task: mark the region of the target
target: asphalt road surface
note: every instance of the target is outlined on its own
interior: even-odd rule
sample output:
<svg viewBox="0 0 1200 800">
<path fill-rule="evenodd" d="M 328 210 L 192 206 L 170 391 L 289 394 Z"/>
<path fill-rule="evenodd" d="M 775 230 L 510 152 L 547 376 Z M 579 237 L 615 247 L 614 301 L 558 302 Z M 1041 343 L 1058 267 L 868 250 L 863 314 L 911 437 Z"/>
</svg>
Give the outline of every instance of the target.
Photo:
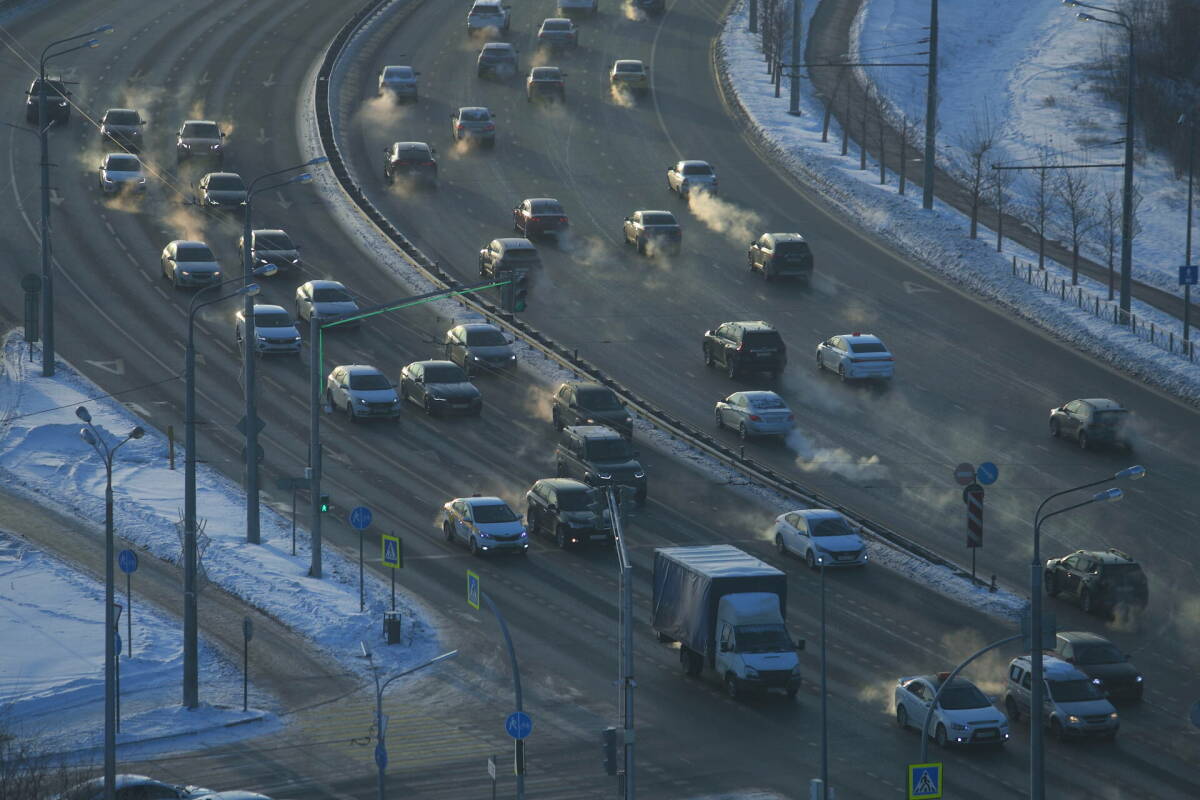
<svg viewBox="0 0 1200 800">
<path fill-rule="evenodd" d="M 628 20 L 610 3 L 583 25 L 582 49 L 563 58 L 570 86 L 565 110 L 528 107 L 518 83 L 479 82 L 458 4 L 426 3 L 378 30 L 356 55 L 339 103 L 351 157 L 365 187 L 428 253 L 472 281 L 477 248 L 509 230 L 510 209 L 524 196 L 556 195 L 572 214 L 573 238 L 560 250 L 547 243 L 527 316 L 532 322 L 667 409 L 704 425 L 716 399 L 744 385 L 704 371 L 698 346 L 702 330 L 727 319 L 768 318 L 780 326 L 793 356 L 782 383 L 812 450 L 751 445 L 762 461 L 802 475 L 815 488 L 948 554 L 962 554 L 961 508 L 949 469 L 960 460 L 994 460 L 1003 472 L 988 499 L 989 530 L 980 570 L 1018 584 L 1027 572 L 1029 511 L 1042 495 L 1126 465 L 1125 455 L 1081 452 L 1044 436 L 1045 409 L 1076 396 L 1117 395 L 1146 422 L 1136 457 L 1152 471 L 1121 506 L 1085 512 L 1045 533 L 1044 553 L 1111 544 L 1136 552 L 1151 576 L 1153 604 L 1137 630 L 1109 632 L 1148 676 L 1148 701 L 1126 714 L 1118 743 L 1087 748 L 1049 743 L 1050 787 L 1056 797 L 1187 797 L 1198 791 L 1185 713 L 1197 692 L 1192 548 L 1195 412 L 1139 386 L 954 291 L 859 236 L 759 157 L 724 112 L 707 51 L 721 6 L 676 3 L 661 21 Z M 615 565 L 610 552 L 564 553 L 539 540 L 528 558 L 479 562 L 440 539 L 434 515 L 447 498 L 477 491 L 513 498 L 554 468 L 546 389 L 523 371 L 511 378 L 482 379 L 486 410 L 479 420 L 431 420 L 409 408 L 399 426 L 326 423 L 326 480 L 336 505 L 375 508 L 377 526 L 405 536 L 404 585 L 423 599 L 456 661 L 395 687 L 389 697 L 392 789 L 412 798 L 481 795 L 487 790 L 486 756 L 512 752 L 501 722 L 511 708 L 508 668 L 494 623 L 465 607 L 462 572 L 476 568 L 513 629 L 535 733 L 529 744 L 529 797 L 600 797 L 615 789 L 600 768 L 599 730 L 616 720 Z M 158 252 L 171 238 L 203 238 L 235 270 L 239 225 L 184 204 L 200 171 L 175 167 L 172 134 L 183 117 L 216 118 L 230 133 L 226 167 L 249 177 L 301 161 L 294 122 L 306 74 L 344 18 L 330 3 L 252 3 L 113 3 L 108 10 L 120 28 L 97 49 L 70 55 L 79 106 L 95 119 L 109 106 L 132 105 L 148 113 L 146 162 L 156 170 L 149 195 L 140 205 L 101 200 L 94 175 L 102 149 L 93 127 L 74 115 L 68 129 L 53 131 L 59 353 L 158 427 L 181 429 L 186 296 L 158 278 Z M 639 790 L 651 797 L 686 797 L 758 786 L 796 797 L 818 772 L 818 699 L 811 679 L 798 701 L 728 701 L 715 682 L 683 679 L 675 650 L 657 643 L 648 628 L 651 551 L 664 544 L 734 542 L 790 572 L 788 623 L 806 641 L 806 679 L 817 674 L 818 581 L 797 562 L 779 560 L 762 534 L 771 516 L 744 494 L 644 446 L 652 502 L 634 522 Z M 896 730 L 889 703 L 896 676 L 944 668 L 1009 629 L 881 568 L 828 576 L 831 782 L 847 797 L 896 796 L 902 767 L 917 756 L 917 735 Z M 371 797 L 374 791 L 369 695 L 365 691 L 330 708 L 295 712 L 295 724 L 278 736 L 137 765 L 140 770 L 219 788 L 248 787 L 279 797 Z M 290 307 L 295 285 L 311 277 L 336 277 L 370 303 L 409 294 L 333 224 L 323 201 L 301 185 L 258 198 L 255 227 L 284 227 L 303 245 L 304 273 L 265 279 L 262 300 Z M 232 308 L 200 315 L 200 459 L 239 479 L 240 361 L 232 346 Z M 307 464 L 307 355 L 264 363 L 259 371 L 265 487 Z M 326 363 L 373 363 L 394 376 L 406 362 L 431 356 L 450 321 L 420 310 L 370 321 L 358 332 L 328 337 Z M 883 336 L 898 356 L 898 378 L 885 393 L 842 386 L 811 369 L 811 347 L 819 338 L 861 326 Z M 13 210 L 0 224 L 11 279 L 36 268 L 37 154 L 34 138 L 13 131 L 2 139 Z M 744 246 L 763 229 L 810 231 L 821 275 L 812 290 L 757 283 L 744 270 Z M 721 171 L 722 199 L 760 216 L 730 233 L 711 231 L 666 192 L 664 170 L 679 157 L 707 158 Z M 63 2 L 11 25 L 0 72 L 16 105 L 30 78 L 29 50 L 101 22 L 87 3 Z M 1026 783 L 1025 727 L 1003 753 L 947 753 L 948 785 L 982 798 L 1010 797 Z M 394 139 L 426 139 L 441 150 L 441 187 L 429 193 L 388 192 L 381 183 L 381 148 Z M 620 246 L 620 219 L 637 207 L 675 209 L 686 227 L 683 255 L 647 260 Z M 456 153 L 449 139 L 449 111 L 472 103 L 491 105 L 500 117 L 496 151 Z M 377 70 L 385 63 L 414 63 L 422 72 L 422 101 L 402 111 L 370 102 Z M 617 57 L 643 58 L 653 68 L 654 92 L 628 108 L 609 99 L 603 75 Z M 535 27 L 553 8 L 544 0 L 516 9 L 512 34 L 529 64 Z M 994 694 L 1012 651 L 970 673 Z M 1059 606 L 1060 621 L 1093 630 L 1103 624 Z M 347 527 L 328 525 L 333 546 L 357 546 Z M 12 291 L 1 302 L 9 320 L 19 320 L 21 299 Z"/>
</svg>

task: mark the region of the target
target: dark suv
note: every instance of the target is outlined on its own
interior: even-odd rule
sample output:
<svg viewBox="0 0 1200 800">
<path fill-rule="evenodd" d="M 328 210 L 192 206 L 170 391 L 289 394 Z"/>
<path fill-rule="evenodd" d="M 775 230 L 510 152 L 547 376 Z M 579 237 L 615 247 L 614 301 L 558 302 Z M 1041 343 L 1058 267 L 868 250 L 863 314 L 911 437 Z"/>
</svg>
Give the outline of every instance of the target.
<svg viewBox="0 0 1200 800">
<path fill-rule="evenodd" d="M 425 142 L 396 142 L 384 150 L 385 157 L 383 170 L 385 181 L 389 184 L 393 183 L 397 177 L 413 179 L 425 186 L 437 186 L 438 168 L 435 149 Z"/>
<path fill-rule="evenodd" d="M 1129 412 L 1116 401 L 1109 399 L 1094 398 L 1073 400 L 1061 406 L 1050 410 L 1049 429 L 1052 436 L 1075 440 L 1082 449 L 1087 449 L 1094 444 L 1114 444 L 1128 449 L 1132 447 L 1129 433 Z"/>
<path fill-rule="evenodd" d="M 729 377 L 734 378 L 740 374 L 758 372 L 766 372 L 778 378 L 786 364 L 786 347 L 777 330 L 764 321 L 724 322 L 714 329 L 705 332 L 703 342 L 704 363 L 707 367 L 719 366 L 724 367 Z"/>
<path fill-rule="evenodd" d="M 610 515 L 603 508 L 604 499 L 592 488 L 578 481 L 565 478 L 548 478 L 537 481 L 527 492 L 526 527 L 530 534 L 539 534 L 552 537 L 559 548 L 591 542 L 612 543 L 613 539 Z M 599 503 L 600 511 L 593 508 Z"/>
<path fill-rule="evenodd" d="M 604 425 L 618 431 L 627 439 L 632 439 L 632 418 L 614 391 L 598 383 L 574 382 L 563 382 L 555 392 L 553 401 L 552 420 L 556 430 L 575 425 Z"/>
<path fill-rule="evenodd" d="M 1144 678 L 1129 661 L 1129 657 L 1107 639 L 1091 632 L 1069 631 L 1056 633 L 1055 655 L 1074 666 L 1090 678 L 1093 684 L 1102 690 L 1110 700 L 1119 699 L 1142 700 L 1144 689 Z"/>
<path fill-rule="evenodd" d="M 1115 548 L 1110 548 L 1106 551 L 1078 551 L 1062 558 L 1050 559 L 1045 564 L 1044 581 L 1047 594 L 1053 597 L 1062 595 L 1077 600 L 1084 613 L 1111 612 L 1119 607 L 1145 607 L 1148 602 L 1148 588 L 1146 576 L 1138 563 L 1127 554 Z"/>
<path fill-rule="evenodd" d="M 46 104 L 48 121 L 53 121 L 59 125 L 64 125 L 69 121 L 70 111 L 70 104 L 67 98 L 71 95 L 62 80 L 54 79 L 46 79 Z M 26 121 L 30 123 L 37 123 L 39 112 L 39 96 L 41 89 L 41 80 L 35 78 L 26 94 Z"/>
<path fill-rule="evenodd" d="M 747 256 L 750 271 L 760 271 L 766 280 L 782 277 L 793 277 L 805 281 L 811 281 L 813 270 L 813 255 L 808 243 L 800 233 L 764 233 L 750 245 Z"/>
<path fill-rule="evenodd" d="M 565 427 L 555 451 L 557 476 L 575 478 L 590 486 L 599 486 L 613 484 L 633 487 L 636 492 L 635 500 L 638 505 L 644 505 L 647 493 L 646 473 L 638 460 L 638 453 L 632 450 L 629 442 L 616 431 L 608 427 L 595 425 Z"/>
</svg>

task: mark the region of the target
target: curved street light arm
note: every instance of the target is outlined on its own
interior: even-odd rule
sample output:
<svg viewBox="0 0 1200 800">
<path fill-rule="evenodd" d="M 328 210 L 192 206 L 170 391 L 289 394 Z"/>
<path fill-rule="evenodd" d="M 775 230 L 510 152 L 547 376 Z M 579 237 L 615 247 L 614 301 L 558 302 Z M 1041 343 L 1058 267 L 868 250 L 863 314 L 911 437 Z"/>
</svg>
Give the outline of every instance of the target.
<svg viewBox="0 0 1200 800">
<path fill-rule="evenodd" d="M 1126 478 L 1137 480 L 1145 475 L 1145 469 L 1139 465 L 1121 470 L 1109 477 L 1070 488 L 1051 494 L 1042 501 L 1035 513 L 1035 530 L 1038 525 L 1042 510 L 1051 500 L 1069 493 L 1093 487 L 1114 480 Z"/>
<path fill-rule="evenodd" d="M 377 690 L 381 696 L 389 684 L 395 680 L 431 666 L 441 661 L 457 655 L 458 649 L 440 655 L 426 662 L 390 677 L 379 686 Z"/>
<path fill-rule="evenodd" d="M 90 40 L 89 42 L 45 55 L 42 56 L 41 62 L 44 70 L 44 64 L 50 60 L 66 54 L 80 50 L 94 47 L 98 45 L 98 40 Z"/>
<path fill-rule="evenodd" d="M 113 29 L 113 25 L 105 25 L 84 33 L 79 34 L 50 42 L 43 50 L 40 57 L 43 63 L 46 59 L 46 53 L 55 46 L 80 39 L 100 33 L 111 33 Z"/>
<path fill-rule="evenodd" d="M 308 167 L 326 163 L 328 162 L 328 157 L 321 156 L 303 163 L 260 175 L 253 179 L 248 186 L 247 193 L 248 195 L 252 193 L 256 184 L 261 180 Z M 269 189 L 274 187 L 266 187 Z"/>
</svg>

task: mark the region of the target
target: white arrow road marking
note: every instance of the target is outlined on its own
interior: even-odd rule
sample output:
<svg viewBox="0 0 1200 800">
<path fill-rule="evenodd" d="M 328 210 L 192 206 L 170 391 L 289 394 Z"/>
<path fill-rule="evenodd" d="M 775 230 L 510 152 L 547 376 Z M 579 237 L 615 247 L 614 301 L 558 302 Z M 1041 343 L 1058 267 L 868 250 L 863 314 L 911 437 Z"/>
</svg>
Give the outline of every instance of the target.
<svg viewBox="0 0 1200 800">
<path fill-rule="evenodd" d="M 123 359 L 115 359 L 111 361 L 99 361 L 85 360 L 86 363 L 106 371 L 112 374 L 120 376 L 125 374 L 125 365 Z"/>
<path fill-rule="evenodd" d="M 57 207 L 61 205 L 65 200 L 65 198 L 58 194 L 57 190 L 52 188 L 49 190 L 50 198 L 50 202 Z"/>
<path fill-rule="evenodd" d="M 256 138 L 257 144 L 264 145 L 269 142 L 271 138 L 265 135 L 265 129 L 260 128 L 258 136 Z"/>
<path fill-rule="evenodd" d="M 277 191 L 276 193 L 278 201 L 284 210 L 288 209 L 292 203 L 286 200 L 280 191 Z"/>
<path fill-rule="evenodd" d="M 264 88 L 270 88 L 275 85 L 274 76 L 272 72 L 268 78 L 262 84 Z"/>
<path fill-rule="evenodd" d="M 206 70 L 197 82 L 200 86 L 206 84 L 210 81 L 209 74 Z"/>
<path fill-rule="evenodd" d="M 934 293 L 939 290 L 907 281 L 903 281 L 903 285 L 907 294 Z"/>
</svg>

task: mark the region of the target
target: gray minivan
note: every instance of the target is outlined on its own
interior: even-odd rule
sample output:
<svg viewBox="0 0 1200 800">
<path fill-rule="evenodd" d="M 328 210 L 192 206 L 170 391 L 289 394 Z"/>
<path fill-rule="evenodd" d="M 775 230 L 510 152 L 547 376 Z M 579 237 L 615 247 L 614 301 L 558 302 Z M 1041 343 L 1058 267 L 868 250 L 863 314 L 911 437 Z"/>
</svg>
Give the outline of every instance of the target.
<svg viewBox="0 0 1200 800">
<path fill-rule="evenodd" d="M 791 277 L 809 281 L 813 271 L 813 256 L 808 243 L 800 233 L 765 233 L 751 243 L 748 253 L 748 260 L 750 271 L 760 271 L 766 280 L 783 277 Z"/>
</svg>

